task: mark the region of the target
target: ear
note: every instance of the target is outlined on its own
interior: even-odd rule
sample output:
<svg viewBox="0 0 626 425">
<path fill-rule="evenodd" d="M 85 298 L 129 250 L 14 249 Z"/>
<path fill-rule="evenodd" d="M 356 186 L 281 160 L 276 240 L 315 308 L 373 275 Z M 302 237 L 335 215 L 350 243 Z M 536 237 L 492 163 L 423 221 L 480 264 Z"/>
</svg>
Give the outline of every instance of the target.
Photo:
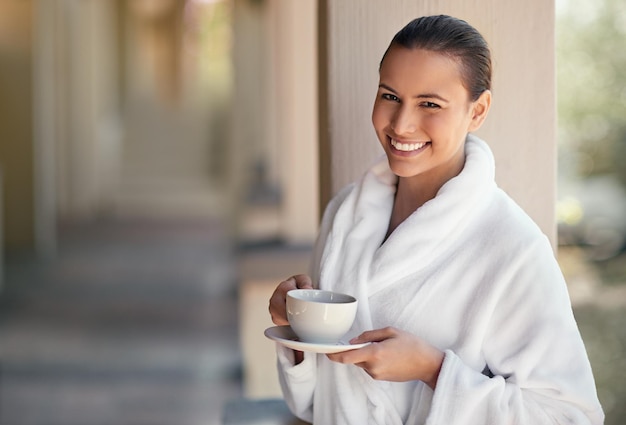
<svg viewBox="0 0 626 425">
<path fill-rule="evenodd" d="M 475 131 L 479 129 L 486 118 L 490 108 L 491 104 L 491 98 L 492 98 L 490 90 L 485 90 L 479 97 L 476 101 L 473 102 L 471 109 L 472 118 L 469 126 L 468 131 L 471 132 Z"/>
</svg>

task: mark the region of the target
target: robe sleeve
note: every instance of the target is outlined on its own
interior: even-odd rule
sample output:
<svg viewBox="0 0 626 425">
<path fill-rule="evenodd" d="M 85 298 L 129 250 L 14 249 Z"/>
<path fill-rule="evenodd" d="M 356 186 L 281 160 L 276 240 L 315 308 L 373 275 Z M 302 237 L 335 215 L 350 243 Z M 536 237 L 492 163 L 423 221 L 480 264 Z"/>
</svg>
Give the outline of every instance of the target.
<svg viewBox="0 0 626 425">
<path fill-rule="evenodd" d="M 547 240 L 530 246 L 523 255 L 518 256 L 509 270 L 514 270 L 503 282 L 493 282 L 501 288 L 492 307 L 493 311 L 484 336 L 483 348 L 486 361 L 485 370 L 474 370 L 464 363 L 460 354 L 447 350 L 435 392 L 427 425 L 488 424 L 551 425 L 562 424 L 601 425 L 605 418 L 598 400 L 590 364 L 573 315 L 565 282 Z"/>
<path fill-rule="evenodd" d="M 304 353 L 304 359 L 299 365 L 294 365 L 294 353 L 292 349 L 277 345 L 277 354 L 278 372 L 279 380 L 285 401 L 293 414 L 304 421 L 313 423 L 313 402 L 316 383 L 316 363 L 317 359 L 315 353 Z"/>
<path fill-rule="evenodd" d="M 317 364 L 316 354 L 304 352 L 304 361 L 294 366 L 294 351 L 278 344 L 276 346 L 278 376 L 284 399 L 293 414 L 307 422 L 313 422 L 313 404 L 316 384 Z M 335 215 L 342 202 L 355 185 L 351 184 L 342 189 L 337 196 L 331 200 L 325 210 L 313 251 L 309 273 L 315 287 L 319 287 L 319 270 L 324 247 Z"/>
</svg>

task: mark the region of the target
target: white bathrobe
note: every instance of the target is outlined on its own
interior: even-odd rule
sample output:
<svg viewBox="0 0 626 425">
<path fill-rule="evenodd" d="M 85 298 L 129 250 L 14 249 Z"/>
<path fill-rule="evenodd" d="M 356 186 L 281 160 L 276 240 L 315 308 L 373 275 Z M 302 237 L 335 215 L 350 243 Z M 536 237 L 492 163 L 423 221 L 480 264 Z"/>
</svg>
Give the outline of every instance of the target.
<svg viewBox="0 0 626 425">
<path fill-rule="evenodd" d="M 446 352 L 435 392 L 420 381 L 397 383 L 374 380 L 359 367 L 332 362 L 323 354 L 305 353 L 304 361 L 294 367 L 292 350 L 277 345 L 279 375 L 285 399 L 293 413 L 307 421 L 322 425 L 346 424 L 365 425 L 426 424 L 430 425 L 571 424 L 602 424 L 603 419 L 588 358 L 571 310 L 566 286 L 549 242 L 532 220 L 494 182 L 494 159 L 486 143 L 470 135 L 466 143 L 466 162 L 462 172 L 442 187 L 435 198 L 418 209 L 384 241 L 391 213 L 397 181 L 384 157 L 377 161 L 359 182 L 344 189 L 328 204 L 314 252 L 311 277 L 320 288 L 349 293 L 359 298 L 357 318 L 348 338 L 367 330 L 393 326 L 418 336 Z"/>
</svg>

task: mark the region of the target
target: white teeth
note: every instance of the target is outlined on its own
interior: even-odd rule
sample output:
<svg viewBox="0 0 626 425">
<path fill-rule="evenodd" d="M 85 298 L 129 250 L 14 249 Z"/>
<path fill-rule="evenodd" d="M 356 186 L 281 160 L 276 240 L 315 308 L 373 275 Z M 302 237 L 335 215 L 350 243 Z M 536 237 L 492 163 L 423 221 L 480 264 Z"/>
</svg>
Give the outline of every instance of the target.
<svg viewBox="0 0 626 425">
<path fill-rule="evenodd" d="M 421 148 L 426 145 L 426 142 L 422 143 L 401 143 L 395 140 L 396 139 L 391 139 L 391 144 L 397 149 L 401 151 L 413 151 Z"/>
</svg>

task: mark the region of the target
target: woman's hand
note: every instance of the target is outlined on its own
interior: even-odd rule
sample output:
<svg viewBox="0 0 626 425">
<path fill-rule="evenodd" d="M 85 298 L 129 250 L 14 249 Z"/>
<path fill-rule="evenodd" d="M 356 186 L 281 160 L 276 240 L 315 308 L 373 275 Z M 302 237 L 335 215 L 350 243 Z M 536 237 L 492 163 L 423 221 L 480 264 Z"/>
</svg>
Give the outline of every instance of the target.
<svg viewBox="0 0 626 425">
<path fill-rule="evenodd" d="M 288 325 L 286 310 L 286 295 L 288 291 L 295 289 L 313 289 L 312 282 L 309 276 L 301 274 L 289 278 L 279 284 L 272 295 L 269 302 L 269 310 L 273 323 L 279 326 Z"/>
<path fill-rule="evenodd" d="M 399 382 L 403 381 L 420 380 L 424 382 L 434 390 L 444 358 L 444 353 L 416 336 L 392 327 L 368 331 L 351 340 L 350 344 L 356 344 L 368 342 L 373 343 L 360 349 L 353 350 L 327 355 L 330 360 L 346 364 L 353 364 L 364 369 L 373 379 Z"/>
<path fill-rule="evenodd" d="M 286 295 L 288 291 L 295 289 L 313 289 L 312 282 L 309 276 L 301 274 L 289 278 L 279 284 L 272 295 L 269 302 L 269 310 L 273 323 L 280 326 L 283 325 L 288 325 L 288 321 L 286 311 Z M 294 363 L 298 364 L 302 362 L 304 357 L 303 352 L 294 350 Z"/>
</svg>

